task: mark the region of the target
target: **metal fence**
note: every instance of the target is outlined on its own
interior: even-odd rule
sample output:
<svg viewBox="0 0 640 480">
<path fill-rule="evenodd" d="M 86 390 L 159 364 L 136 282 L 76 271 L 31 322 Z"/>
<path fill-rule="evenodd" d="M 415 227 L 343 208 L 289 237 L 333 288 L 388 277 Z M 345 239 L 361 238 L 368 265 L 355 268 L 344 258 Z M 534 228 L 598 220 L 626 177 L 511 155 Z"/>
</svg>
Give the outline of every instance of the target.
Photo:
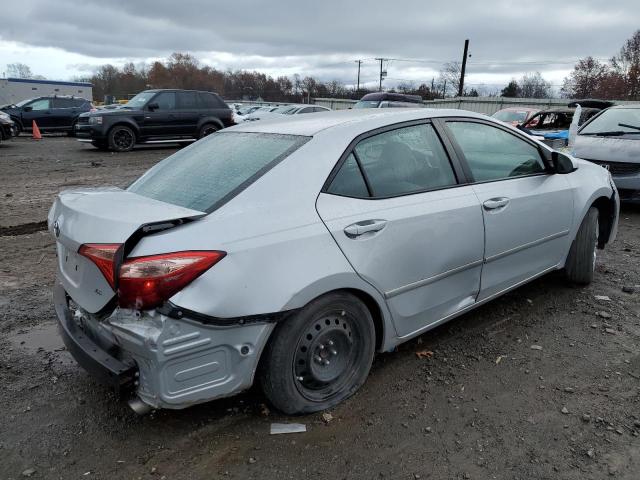
<svg viewBox="0 0 640 480">
<path fill-rule="evenodd" d="M 516 98 L 494 97 L 457 97 L 452 98 L 424 101 L 424 105 L 428 108 L 459 109 L 466 110 L 491 115 L 501 109 L 511 107 L 528 107 L 542 109 L 565 106 L 572 100 L 565 99 L 538 99 Z M 352 107 L 356 100 L 324 98 L 315 98 L 313 102 L 317 105 L 324 106 L 336 110 L 346 109 Z M 615 101 L 616 104 L 636 104 L 640 103 L 636 101 Z"/>
</svg>

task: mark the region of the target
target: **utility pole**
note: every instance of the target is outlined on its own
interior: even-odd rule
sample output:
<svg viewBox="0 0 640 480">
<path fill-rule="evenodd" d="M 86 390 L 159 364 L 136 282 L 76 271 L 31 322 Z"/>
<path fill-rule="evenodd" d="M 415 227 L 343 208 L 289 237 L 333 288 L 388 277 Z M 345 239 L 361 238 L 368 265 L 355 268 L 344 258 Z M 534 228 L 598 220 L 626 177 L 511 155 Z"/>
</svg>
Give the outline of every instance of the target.
<svg viewBox="0 0 640 480">
<path fill-rule="evenodd" d="M 357 60 L 356 63 L 358 64 L 357 81 L 357 86 L 356 93 L 358 93 L 360 88 L 360 72 L 361 68 L 362 60 Z"/>
<path fill-rule="evenodd" d="M 380 63 L 380 67 L 379 86 L 379 91 L 382 91 L 382 81 L 385 76 L 386 78 L 387 72 L 383 70 L 383 61 L 388 59 L 382 58 L 377 58 L 374 60 L 378 60 Z"/>
<path fill-rule="evenodd" d="M 446 97 L 446 86 L 447 82 L 445 78 L 443 86 L 443 97 L 441 98 L 445 99 Z"/>
<path fill-rule="evenodd" d="M 466 39 L 464 45 L 464 51 L 462 60 L 460 80 L 459 84 L 458 97 L 462 97 L 464 90 L 464 84 L 466 65 L 468 55 L 469 39 Z"/>
</svg>

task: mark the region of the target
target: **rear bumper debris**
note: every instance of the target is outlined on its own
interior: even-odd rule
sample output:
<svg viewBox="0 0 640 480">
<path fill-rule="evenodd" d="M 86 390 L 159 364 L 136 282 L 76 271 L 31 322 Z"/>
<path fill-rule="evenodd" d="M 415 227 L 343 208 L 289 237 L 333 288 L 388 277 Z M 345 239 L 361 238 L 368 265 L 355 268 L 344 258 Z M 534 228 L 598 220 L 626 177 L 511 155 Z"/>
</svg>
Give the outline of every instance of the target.
<svg viewBox="0 0 640 480">
<path fill-rule="evenodd" d="M 60 283 L 56 287 L 56 309 L 59 319 L 62 333 L 68 348 L 81 366 L 98 378 L 126 377 L 127 383 L 133 379 L 137 396 L 145 403 L 155 408 L 181 409 L 199 403 L 236 394 L 252 385 L 259 358 L 275 324 L 266 322 L 229 326 L 206 325 L 185 316 L 177 320 L 156 311 L 142 312 L 116 308 L 112 314 L 100 319 L 79 309 L 72 313 L 69 308 L 66 293 Z M 125 366 L 125 370 L 106 368 L 105 364 Z M 107 361 L 108 352 L 117 353 Z"/>
</svg>

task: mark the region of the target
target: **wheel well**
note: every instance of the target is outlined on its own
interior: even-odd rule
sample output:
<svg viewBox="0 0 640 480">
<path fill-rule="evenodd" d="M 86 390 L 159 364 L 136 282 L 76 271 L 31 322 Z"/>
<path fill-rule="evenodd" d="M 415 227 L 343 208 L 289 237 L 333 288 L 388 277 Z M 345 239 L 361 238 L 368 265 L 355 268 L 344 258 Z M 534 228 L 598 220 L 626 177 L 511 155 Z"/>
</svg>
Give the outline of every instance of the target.
<svg viewBox="0 0 640 480">
<path fill-rule="evenodd" d="M 609 198 L 603 196 L 596 199 L 591 206 L 596 207 L 599 213 L 598 248 L 602 249 L 608 241 L 611 231 L 614 216 L 615 202 Z"/>
<path fill-rule="evenodd" d="M 210 118 L 206 118 L 208 119 L 204 120 L 198 129 L 198 133 L 199 132 L 207 125 L 213 125 L 219 129 L 225 128 L 224 127 L 224 125 L 219 120 Z"/>
<path fill-rule="evenodd" d="M 376 350 L 378 350 L 382 347 L 384 339 L 384 323 L 382 313 L 380 307 L 374 298 L 364 291 L 356 289 L 345 289 L 341 291 L 347 292 L 355 296 L 363 302 L 371 314 L 374 323 L 376 343 Z"/>
</svg>

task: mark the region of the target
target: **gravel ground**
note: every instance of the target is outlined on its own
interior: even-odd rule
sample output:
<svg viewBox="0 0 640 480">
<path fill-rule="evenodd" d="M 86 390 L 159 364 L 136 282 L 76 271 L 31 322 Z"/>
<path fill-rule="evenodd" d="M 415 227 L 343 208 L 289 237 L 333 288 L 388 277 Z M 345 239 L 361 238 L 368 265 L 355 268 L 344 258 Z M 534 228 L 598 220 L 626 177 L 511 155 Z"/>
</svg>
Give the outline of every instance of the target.
<svg viewBox="0 0 640 480">
<path fill-rule="evenodd" d="M 377 356 L 369 379 L 359 393 L 330 412 L 331 418 L 318 414 L 290 419 L 268 409 L 259 390 L 181 411 L 161 411 L 141 418 L 76 366 L 56 335 L 51 289 L 54 278 L 54 241 L 43 229 L 49 206 L 58 190 L 81 185 L 124 185 L 176 149 L 141 149 L 125 154 L 103 153 L 64 137 L 47 137 L 39 142 L 23 137 L 0 146 L 0 307 L 0 403 L 0 479 L 43 478 L 148 479 L 277 478 L 570 479 L 639 478 L 640 461 L 640 207 L 623 207 L 618 240 L 598 256 L 596 279 L 589 288 L 568 286 L 560 274 L 548 275 L 400 347 L 397 351 Z M 271 422 L 306 423 L 307 433 L 269 436 Z M 427 350 L 434 354 L 420 359 L 415 353 Z"/>
</svg>

